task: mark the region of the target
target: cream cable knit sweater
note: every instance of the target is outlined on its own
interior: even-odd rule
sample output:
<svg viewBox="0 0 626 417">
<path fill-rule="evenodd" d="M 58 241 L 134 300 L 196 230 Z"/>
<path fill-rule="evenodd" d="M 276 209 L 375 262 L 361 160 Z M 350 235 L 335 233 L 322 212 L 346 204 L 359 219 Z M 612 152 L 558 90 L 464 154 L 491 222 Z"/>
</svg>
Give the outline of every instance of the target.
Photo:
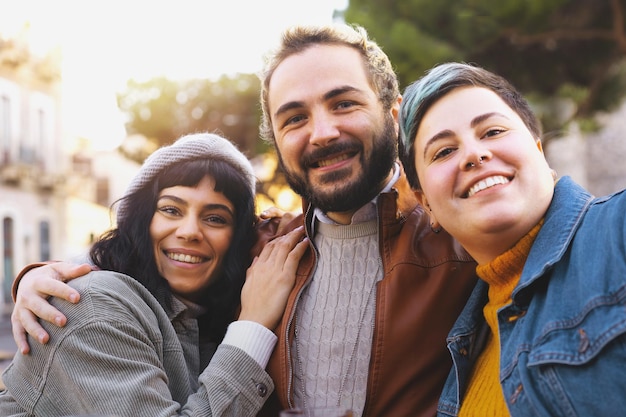
<svg viewBox="0 0 626 417">
<path fill-rule="evenodd" d="M 301 407 L 341 405 L 353 409 L 359 417 L 364 407 L 375 312 L 375 283 L 384 277 L 378 247 L 378 223 L 374 220 L 358 224 L 339 226 L 318 222 L 315 243 L 320 253 L 318 265 L 310 285 L 306 288 L 297 306 L 296 317 L 296 337 L 293 348 L 295 377 L 294 392 L 296 404 Z"/>
</svg>

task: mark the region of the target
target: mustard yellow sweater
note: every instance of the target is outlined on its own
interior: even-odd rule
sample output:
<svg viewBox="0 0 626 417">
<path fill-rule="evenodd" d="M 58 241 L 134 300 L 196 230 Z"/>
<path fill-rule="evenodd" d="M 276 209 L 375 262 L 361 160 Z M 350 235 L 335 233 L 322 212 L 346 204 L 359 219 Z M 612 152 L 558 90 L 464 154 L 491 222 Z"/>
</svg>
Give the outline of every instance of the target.
<svg viewBox="0 0 626 417">
<path fill-rule="evenodd" d="M 477 275 L 483 280 L 489 284 L 488 301 L 483 310 L 484 317 L 491 331 L 484 349 L 478 358 L 473 369 L 468 388 L 461 406 L 459 417 L 486 417 L 509 416 L 509 414 L 499 381 L 500 359 L 500 348 L 497 315 L 497 310 L 511 302 L 511 294 L 519 281 L 523 267 L 533 242 L 543 223 L 542 220 L 512 248 L 489 263 L 477 267 Z"/>
</svg>

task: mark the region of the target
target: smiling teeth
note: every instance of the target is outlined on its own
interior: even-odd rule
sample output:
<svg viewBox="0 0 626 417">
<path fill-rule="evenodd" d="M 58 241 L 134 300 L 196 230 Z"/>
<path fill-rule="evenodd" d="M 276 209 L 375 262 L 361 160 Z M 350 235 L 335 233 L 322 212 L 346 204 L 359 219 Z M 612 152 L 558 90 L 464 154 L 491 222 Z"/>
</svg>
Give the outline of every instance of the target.
<svg viewBox="0 0 626 417">
<path fill-rule="evenodd" d="M 181 262 L 198 264 L 197 263 L 202 263 L 202 258 L 200 257 L 182 254 L 176 253 L 168 253 L 167 255 L 170 259 Z"/>
<path fill-rule="evenodd" d="M 502 176 L 492 176 L 478 182 L 478 183 L 471 187 L 468 193 L 468 198 L 479 192 L 495 185 L 508 183 L 510 181 L 506 177 Z"/>
<path fill-rule="evenodd" d="M 337 157 L 329 159 L 323 160 L 318 161 L 318 166 L 321 167 L 325 167 L 342 161 L 348 159 L 348 156 L 344 155 L 344 156 Z"/>
</svg>

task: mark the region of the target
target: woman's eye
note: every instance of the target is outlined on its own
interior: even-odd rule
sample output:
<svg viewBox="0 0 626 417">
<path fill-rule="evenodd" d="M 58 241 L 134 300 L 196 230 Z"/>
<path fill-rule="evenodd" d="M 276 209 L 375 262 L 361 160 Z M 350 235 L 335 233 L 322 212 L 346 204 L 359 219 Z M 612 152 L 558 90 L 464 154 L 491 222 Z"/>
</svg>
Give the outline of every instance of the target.
<svg viewBox="0 0 626 417">
<path fill-rule="evenodd" d="M 179 211 L 176 207 L 170 206 L 162 206 L 164 207 L 159 207 L 156 209 L 160 212 L 171 215 L 176 215 L 180 212 Z"/>
<path fill-rule="evenodd" d="M 453 150 L 453 148 L 449 148 L 448 146 L 448 148 L 444 148 L 440 150 L 435 153 L 432 159 L 435 160 L 442 158 L 450 154 Z"/>
<path fill-rule="evenodd" d="M 504 132 L 505 132 L 505 130 L 500 128 L 491 128 L 485 133 L 484 137 L 491 137 L 496 136 Z"/>
<path fill-rule="evenodd" d="M 227 220 L 223 217 L 218 215 L 210 215 L 204 218 L 207 223 L 225 225 L 223 224 L 228 224 Z"/>
</svg>

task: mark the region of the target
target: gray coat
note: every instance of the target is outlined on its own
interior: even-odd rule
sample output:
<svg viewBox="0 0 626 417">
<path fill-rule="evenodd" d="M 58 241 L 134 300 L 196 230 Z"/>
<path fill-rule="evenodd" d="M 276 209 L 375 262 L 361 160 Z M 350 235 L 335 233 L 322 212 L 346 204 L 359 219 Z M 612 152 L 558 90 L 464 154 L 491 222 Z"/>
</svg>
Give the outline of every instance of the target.
<svg viewBox="0 0 626 417">
<path fill-rule="evenodd" d="M 0 416 L 61 416 L 71 414 L 103 414 L 123 416 L 255 416 L 274 387 L 268 374 L 247 354 L 240 349 L 229 345 L 200 345 L 197 320 L 189 317 L 187 306 L 175 299 L 173 311 L 166 312 L 156 300 L 140 283 L 125 275 L 106 271 L 96 271 L 69 283 L 81 293 L 81 301 L 75 305 L 53 298 L 51 303 L 63 311 L 68 318 L 67 325 L 61 328 L 43 323 L 50 335 L 50 342 L 44 346 L 31 340 L 31 354 L 17 354 L 1 378 L 8 389 L 0 394 Z"/>
</svg>

